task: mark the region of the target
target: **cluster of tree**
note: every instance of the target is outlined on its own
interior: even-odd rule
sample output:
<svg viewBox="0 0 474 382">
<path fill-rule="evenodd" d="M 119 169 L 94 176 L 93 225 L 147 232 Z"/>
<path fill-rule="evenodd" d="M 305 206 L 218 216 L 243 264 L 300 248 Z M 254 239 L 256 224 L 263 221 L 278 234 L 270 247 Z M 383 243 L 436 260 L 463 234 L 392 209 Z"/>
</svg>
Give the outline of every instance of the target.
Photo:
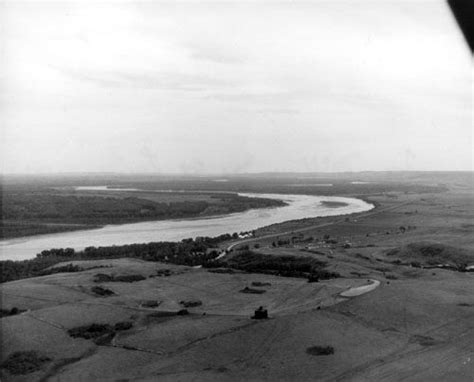
<svg viewBox="0 0 474 382">
<path fill-rule="evenodd" d="M 216 237 L 201 237 L 185 239 L 179 242 L 152 242 L 144 244 L 134 244 L 118 246 L 98 247 L 88 247 L 81 251 L 76 251 L 71 248 L 65 248 L 45 250 L 38 254 L 34 259 L 21 261 L 0 261 L 0 282 L 4 282 L 43 275 L 48 272 L 52 272 L 56 270 L 45 271 L 45 269 L 61 262 L 77 260 L 105 259 L 131 257 L 146 260 L 192 266 L 209 264 L 220 254 L 216 247 L 219 243 L 233 239 L 234 235 L 224 234 Z M 61 267 L 64 271 L 76 271 L 75 266 L 68 265 Z"/>
<path fill-rule="evenodd" d="M 98 247 L 88 247 L 80 251 L 76 251 L 72 248 L 44 250 L 33 259 L 21 261 L 0 261 L 0 282 L 4 282 L 58 272 L 78 272 L 81 268 L 71 264 L 46 270 L 57 263 L 78 260 L 111 259 L 128 257 L 151 261 L 191 266 L 200 265 L 207 268 L 219 268 L 223 267 L 241 270 L 252 273 L 262 273 L 288 277 L 304 277 L 311 281 L 339 277 L 338 273 L 327 271 L 326 263 L 310 257 L 292 256 L 280 256 L 261 254 L 245 249 L 226 261 L 216 260 L 219 255 L 218 244 L 232 239 L 235 234 L 225 234 L 215 237 L 201 237 L 185 239 L 179 242 L 152 242 L 144 244 L 134 244 L 118 246 Z"/>
<path fill-rule="evenodd" d="M 289 239 L 285 240 L 281 239 L 278 239 L 277 242 L 272 242 L 272 246 L 275 247 L 279 246 L 288 245 L 290 244 L 290 240 Z"/>
<path fill-rule="evenodd" d="M 43 193 L 5 193 L 3 203 L 3 219 L 17 221 L 53 221 L 70 222 L 86 224 L 105 224 L 147 219 L 161 219 L 190 217 L 205 214 L 209 209 L 211 213 L 225 213 L 242 211 L 252 208 L 261 208 L 285 205 L 282 201 L 270 199 L 244 197 L 234 194 L 213 196 L 208 200 L 185 200 L 169 202 L 161 202 L 135 197 L 113 197 L 64 195 L 45 192 Z"/>
<path fill-rule="evenodd" d="M 29 260 L 19 261 L 7 260 L 0 261 L 0 283 L 26 278 L 38 276 L 47 268 L 61 262 L 71 260 L 68 258 L 48 257 L 50 258 L 36 258 Z"/>
<path fill-rule="evenodd" d="M 146 218 L 175 218 L 199 215 L 210 205 L 204 201 L 185 201 L 169 203 L 158 203 L 153 201 L 132 197 L 121 198 L 111 197 L 44 194 L 18 194 L 6 194 L 4 201 L 4 219 L 13 220 L 30 220 L 55 221 L 94 224 L 114 223 Z"/>
<path fill-rule="evenodd" d="M 5 317 L 16 315 L 24 312 L 25 310 L 20 309 L 16 307 L 14 307 L 10 309 L 0 309 L 0 318 Z"/>
<path fill-rule="evenodd" d="M 63 273 L 68 272 L 66 273 L 80 272 L 84 270 L 83 268 L 77 265 L 69 264 L 65 265 L 51 268 L 44 270 L 39 273 L 40 276 L 53 274 L 58 273 Z"/>
<path fill-rule="evenodd" d="M 0 237 L 12 237 L 57 232 L 94 227 L 106 224 L 117 224 L 140 221 L 174 219 L 240 212 L 253 208 L 265 208 L 286 205 L 283 201 L 271 199 L 246 197 L 235 194 L 226 194 L 206 195 L 205 199 L 196 198 L 196 194 L 190 195 L 188 201 L 186 195 L 180 193 L 179 198 L 174 201 L 164 199 L 150 200 L 143 197 L 95 196 L 66 194 L 52 190 L 46 189 L 32 191 L 23 189 L 2 193 L 2 229 L 0 233 Z"/>
<path fill-rule="evenodd" d="M 87 225 L 73 224 L 75 225 L 57 223 L 53 224 L 49 224 L 40 222 L 22 221 L 4 221 L 0 221 L 0 238 L 10 238 L 36 235 L 60 232 L 72 231 L 77 230 L 95 228 L 95 225 Z"/>
<path fill-rule="evenodd" d="M 94 282 L 100 283 L 101 282 L 136 282 L 141 281 L 146 279 L 146 277 L 142 275 L 138 274 L 132 274 L 116 275 L 118 276 L 100 273 L 96 274 L 94 278 Z"/>
<path fill-rule="evenodd" d="M 223 267 L 236 269 L 252 273 L 261 273 L 287 277 L 300 277 L 307 278 L 312 280 L 327 279 L 339 277 L 339 274 L 329 271 L 325 268 L 327 264 L 325 262 L 309 257 L 297 256 L 269 255 L 253 252 L 249 250 L 239 252 L 227 261 L 214 261 L 203 265 L 208 268 Z"/>
</svg>

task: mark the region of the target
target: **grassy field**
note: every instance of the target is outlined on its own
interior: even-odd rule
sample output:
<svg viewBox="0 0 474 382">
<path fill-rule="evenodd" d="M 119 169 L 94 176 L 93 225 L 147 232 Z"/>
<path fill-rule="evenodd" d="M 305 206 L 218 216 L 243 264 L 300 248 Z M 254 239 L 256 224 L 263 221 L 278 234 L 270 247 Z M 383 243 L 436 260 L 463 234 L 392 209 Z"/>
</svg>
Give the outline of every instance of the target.
<svg viewBox="0 0 474 382">
<path fill-rule="evenodd" d="M 77 265 L 82 271 L 54 274 L 1 284 L 2 309 L 9 312 L 17 307 L 19 314 L 2 317 L 2 381 L 83 380 L 238 381 L 242 380 L 327 381 L 471 381 L 474 373 L 474 274 L 462 267 L 474 264 L 474 200 L 471 177 L 418 176 L 424 188 L 442 182 L 447 191 L 413 192 L 398 191 L 365 193 L 364 197 L 377 204 L 376 210 L 341 218 L 322 218 L 283 223 L 258 230 L 255 238 L 221 243 L 222 248 L 233 248 L 221 260 L 227 268 L 205 269 L 124 258 L 116 259 L 72 261 L 54 266 Z M 300 265 L 308 258 L 341 277 L 309 282 L 304 278 L 285 277 L 257 272 L 262 258 L 268 270 L 269 256 L 276 259 L 294 257 Z M 70 331 L 76 332 L 94 324 L 108 328 L 107 333 L 93 339 L 71 337 Z M 341 297 L 342 292 L 373 284 L 373 279 L 380 283 L 366 293 L 352 297 Z M 255 320 L 250 318 L 261 305 L 268 310 L 269 319 Z M 243 264 L 239 247 L 247 247 L 256 255 Z M 109 296 L 99 296 L 92 291 L 97 286 L 114 292 Z M 25 374 L 13 374 L 8 370 L 27 370 L 30 364 L 37 368 Z M 132 327 L 122 330 L 110 329 L 123 322 L 130 322 Z M 263 293 L 242 293 L 245 288 Z M 12 367 L 12 358 L 23 362 Z"/>
</svg>

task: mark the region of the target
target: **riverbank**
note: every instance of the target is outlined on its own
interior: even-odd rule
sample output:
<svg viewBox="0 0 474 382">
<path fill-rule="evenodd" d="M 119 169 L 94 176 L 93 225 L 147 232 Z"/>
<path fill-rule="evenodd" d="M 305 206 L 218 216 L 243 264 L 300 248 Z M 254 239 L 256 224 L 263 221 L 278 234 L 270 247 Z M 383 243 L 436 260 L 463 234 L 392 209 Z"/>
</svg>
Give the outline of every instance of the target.
<svg viewBox="0 0 474 382">
<path fill-rule="evenodd" d="M 119 225 L 108 225 L 99 229 L 71 232 L 33 237 L 20 240 L 5 240 L 0 242 L 0 249 L 2 253 L 2 259 L 19 260 L 32 258 L 39 252 L 53 248 L 71 248 L 79 250 L 89 246 L 106 246 L 165 241 L 179 241 L 186 238 L 205 237 L 212 237 L 228 233 L 251 231 L 265 226 L 290 220 L 296 220 L 309 217 L 345 215 L 371 210 L 373 206 L 359 199 L 339 197 L 329 197 L 302 195 L 260 194 L 243 193 L 238 196 L 249 199 L 256 198 L 266 200 L 284 201 L 286 205 L 280 207 L 270 208 L 251 209 L 246 211 L 213 218 L 168 220 Z M 344 206 L 336 208 L 322 206 L 322 201 L 344 202 Z"/>
<path fill-rule="evenodd" d="M 128 224 L 151 221 L 216 217 L 253 209 L 279 207 L 286 205 L 281 200 L 260 198 L 256 196 L 251 198 L 239 195 L 239 193 L 154 191 L 131 189 L 112 189 L 104 187 L 89 187 L 43 188 L 39 190 L 25 189 L 4 190 L 2 194 L 2 217 L 0 239 L 8 239 L 60 232 L 99 228 L 108 225 Z"/>
</svg>

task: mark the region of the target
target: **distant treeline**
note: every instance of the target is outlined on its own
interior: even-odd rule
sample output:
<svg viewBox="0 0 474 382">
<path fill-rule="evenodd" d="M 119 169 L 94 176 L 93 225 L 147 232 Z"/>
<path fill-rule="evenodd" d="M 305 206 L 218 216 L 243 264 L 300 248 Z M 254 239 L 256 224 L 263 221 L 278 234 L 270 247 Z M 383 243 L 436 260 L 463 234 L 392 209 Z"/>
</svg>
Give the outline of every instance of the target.
<svg viewBox="0 0 474 382">
<path fill-rule="evenodd" d="M 113 197 L 83 196 L 25 193 L 4 193 L 3 198 L 2 214 L 4 220 L 36 220 L 44 222 L 52 222 L 59 221 L 63 223 L 92 224 L 108 224 L 128 222 L 133 220 L 156 219 L 170 219 L 196 216 L 205 213 L 212 205 L 212 213 L 230 213 L 243 211 L 250 208 L 262 208 L 286 205 L 282 201 L 271 199 L 242 197 L 236 194 L 231 194 L 211 197 L 220 200 L 219 204 L 196 200 L 164 203 L 133 197 L 117 198 Z"/>
<path fill-rule="evenodd" d="M 221 235 L 216 237 L 198 237 L 194 239 L 185 239 L 179 242 L 152 242 L 144 244 L 134 244 L 117 246 L 97 247 L 88 247 L 80 251 L 76 251 L 71 248 L 65 248 L 45 250 L 38 254 L 34 259 L 21 261 L 0 261 L 1 276 L 0 282 L 4 282 L 62 272 L 77 272 L 83 270 L 76 265 L 68 264 L 58 269 L 46 269 L 56 264 L 78 260 L 91 260 L 125 258 L 136 258 L 148 261 L 168 263 L 190 266 L 200 265 L 206 268 L 231 268 L 252 273 L 263 273 L 288 277 L 303 277 L 313 281 L 338 277 L 339 275 L 326 269 L 326 263 L 310 257 L 298 256 L 283 256 L 262 254 L 246 250 L 239 251 L 228 260 L 224 261 L 216 259 L 222 251 L 217 247 L 220 243 L 238 238 L 238 233 Z"/>
<path fill-rule="evenodd" d="M 184 200 L 169 202 L 160 202 L 137 197 L 125 197 L 66 195 L 47 189 L 31 191 L 21 189 L 2 191 L 2 221 L 0 232 L 0 238 L 7 238 L 72 230 L 77 229 L 84 229 L 88 226 L 95 227 L 107 224 L 119 224 L 143 221 L 186 218 L 240 212 L 253 208 L 264 208 L 282 206 L 286 204 L 282 201 L 272 199 L 244 197 L 236 194 L 223 194 L 209 195 L 207 200 Z"/>
<path fill-rule="evenodd" d="M 138 258 L 143 260 L 169 263 L 192 266 L 199 265 L 205 266 L 212 261 L 220 254 L 216 247 L 219 243 L 237 238 L 239 234 L 235 233 L 233 235 L 225 234 L 213 238 L 207 237 L 198 237 L 194 239 L 185 239 L 179 242 L 152 242 L 144 244 L 134 244 L 117 246 L 97 247 L 88 247 L 81 251 L 76 251 L 72 248 L 44 250 L 31 260 L 17 261 L 8 260 L 0 262 L 1 274 L 0 283 L 25 278 L 45 275 L 45 269 L 61 262 L 80 260 L 112 259 L 119 258 Z"/>
</svg>

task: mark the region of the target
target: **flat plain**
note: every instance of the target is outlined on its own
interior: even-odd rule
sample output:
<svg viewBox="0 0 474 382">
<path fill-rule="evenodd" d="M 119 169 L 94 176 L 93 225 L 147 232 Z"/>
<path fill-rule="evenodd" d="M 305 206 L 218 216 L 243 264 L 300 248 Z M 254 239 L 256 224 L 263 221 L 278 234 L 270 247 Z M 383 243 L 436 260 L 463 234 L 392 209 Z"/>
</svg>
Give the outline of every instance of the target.
<svg viewBox="0 0 474 382">
<path fill-rule="evenodd" d="M 474 273 L 469 271 L 474 263 L 474 201 L 471 173 L 448 176 L 418 174 L 416 179 L 397 179 L 392 190 L 380 191 L 380 187 L 363 184 L 363 192 L 350 191 L 344 194 L 362 197 L 377 205 L 374 210 L 362 214 L 288 222 L 256 230 L 255 237 L 220 244 L 222 250 L 231 249 L 223 258 L 229 265 L 243 250 L 262 255 L 307 257 L 324 262 L 328 270 L 341 276 L 309 283 L 307 279 L 244 271 L 233 268 L 198 268 L 126 258 L 67 262 L 81 267 L 81 272 L 53 274 L 1 284 L 2 310 L 20 309 L 20 314 L 2 317 L 2 381 L 89 381 L 93 380 L 168 381 L 284 380 L 299 381 L 472 381 L 474 376 Z M 27 374 L 11 373 L 5 366 L 13 353 L 33 351 L 44 359 Z M 260 305 L 268 311 L 268 319 L 250 319 Z M 120 275 L 141 275 L 141 280 L 116 281 L 112 278 Z M 96 286 L 114 293 L 103 297 L 93 291 Z M 369 173 L 359 181 L 378 182 Z M 77 327 L 88 335 L 72 336 Z M 322 179 L 321 183 L 336 183 L 337 179 Z M 309 349 L 332 349 L 320 354 Z M 442 189 L 426 187 L 442 183 Z"/>
</svg>

